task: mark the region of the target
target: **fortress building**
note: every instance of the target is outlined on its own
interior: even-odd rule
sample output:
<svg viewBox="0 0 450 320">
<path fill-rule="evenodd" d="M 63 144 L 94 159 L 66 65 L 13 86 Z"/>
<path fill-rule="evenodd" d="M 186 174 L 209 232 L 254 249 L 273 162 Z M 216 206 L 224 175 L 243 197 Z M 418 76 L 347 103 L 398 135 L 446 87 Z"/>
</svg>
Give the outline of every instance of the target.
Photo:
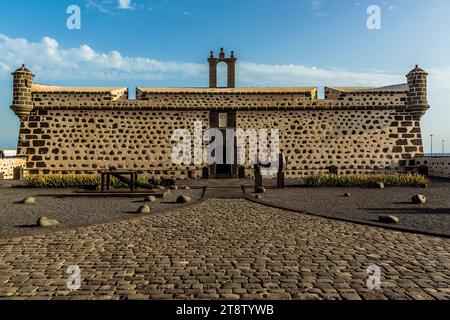
<svg viewBox="0 0 450 320">
<path fill-rule="evenodd" d="M 299 177 L 328 171 L 331 166 L 337 166 L 341 173 L 366 173 L 390 171 L 409 171 L 415 169 L 415 158 L 423 155 L 420 120 L 428 108 L 427 95 L 427 73 L 418 66 L 406 75 L 407 83 L 377 88 L 348 88 L 326 87 L 324 99 L 317 99 L 317 88 L 311 87 L 235 88 L 235 69 L 237 60 L 233 52 L 228 58 L 222 48 L 217 58 L 212 52 L 208 60 L 210 68 L 209 88 L 136 88 L 136 100 L 129 100 L 127 87 L 75 88 L 33 84 L 34 74 L 24 66 L 14 72 L 12 109 L 20 119 L 20 132 L 18 142 L 18 156 L 26 156 L 26 173 L 37 174 L 96 173 L 114 166 L 120 169 L 134 170 L 160 177 L 193 178 L 201 177 L 203 165 L 175 165 L 170 158 L 175 142 L 171 139 L 174 129 L 186 129 L 194 134 L 194 123 L 202 120 L 203 128 L 280 129 L 280 146 L 287 159 L 287 177 Z M 217 164 L 210 167 L 211 176 L 232 177 L 238 174 L 238 166 Z M 228 88 L 217 88 L 217 65 L 222 62 L 227 63 Z M 252 174 L 250 164 L 246 173 Z"/>
</svg>

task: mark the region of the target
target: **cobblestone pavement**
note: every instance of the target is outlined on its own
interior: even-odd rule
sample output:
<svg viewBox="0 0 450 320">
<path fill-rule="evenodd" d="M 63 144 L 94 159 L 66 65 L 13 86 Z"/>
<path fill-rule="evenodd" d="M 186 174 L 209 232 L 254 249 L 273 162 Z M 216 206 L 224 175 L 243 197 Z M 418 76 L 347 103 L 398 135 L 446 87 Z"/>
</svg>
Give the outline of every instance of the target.
<svg viewBox="0 0 450 320">
<path fill-rule="evenodd" d="M 211 199 L 193 206 L 178 209 L 172 212 L 124 221 L 47 234 L 0 240 L 0 297 L 42 299 L 50 298 L 67 299 L 166 299 L 173 298 L 218 299 L 319 299 L 450 299 L 450 240 L 392 231 L 292 213 L 241 200 L 225 200 Z M 81 270 L 82 283 L 80 290 L 70 291 L 67 287 L 67 267 L 77 264 Z M 374 263 L 381 268 L 381 290 L 367 290 L 367 268 Z"/>
</svg>

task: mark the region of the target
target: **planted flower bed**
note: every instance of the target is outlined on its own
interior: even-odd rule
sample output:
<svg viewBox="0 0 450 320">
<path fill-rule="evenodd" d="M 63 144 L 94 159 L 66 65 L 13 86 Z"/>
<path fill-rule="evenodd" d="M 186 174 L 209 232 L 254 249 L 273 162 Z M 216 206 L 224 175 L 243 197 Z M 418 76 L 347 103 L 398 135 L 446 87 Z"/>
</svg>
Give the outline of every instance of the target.
<svg viewBox="0 0 450 320">
<path fill-rule="evenodd" d="M 325 174 L 312 175 L 304 179 L 306 186 L 311 187 L 343 187 L 366 186 L 370 186 L 376 183 L 382 183 L 386 186 L 407 187 L 418 187 L 428 185 L 428 178 L 417 174 L 405 173 L 387 173 L 389 174 L 347 175 Z"/>
<path fill-rule="evenodd" d="M 32 175 L 25 177 L 25 182 L 27 186 L 31 187 L 54 188 L 80 188 L 95 189 L 101 185 L 101 179 L 99 175 L 82 175 L 68 174 L 66 175 Z M 127 188 L 128 186 L 115 177 L 111 177 L 111 186 L 118 189 L 123 188 Z M 139 176 L 138 182 L 143 183 L 148 183 L 148 177 L 143 176 Z"/>
</svg>

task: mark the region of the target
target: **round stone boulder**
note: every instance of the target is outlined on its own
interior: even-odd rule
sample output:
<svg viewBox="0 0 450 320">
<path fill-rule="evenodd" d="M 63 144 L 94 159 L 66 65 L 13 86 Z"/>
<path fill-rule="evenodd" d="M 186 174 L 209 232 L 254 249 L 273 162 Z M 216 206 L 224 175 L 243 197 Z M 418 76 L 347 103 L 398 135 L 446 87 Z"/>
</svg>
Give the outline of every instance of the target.
<svg viewBox="0 0 450 320">
<path fill-rule="evenodd" d="M 147 205 L 142 205 L 142 206 L 138 208 L 137 213 L 140 214 L 149 214 L 150 212 L 151 211 L 149 206 Z"/>
<path fill-rule="evenodd" d="M 344 197 L 350 197 L 351 195 L 351 194 L 347 192 L 347 193 L 344 194 Z"/>
<path fill-rule="evenodd" d="M 144 198 L 144 202 L 149 202 L 151 203 L 156 202 L 156 197 L 154 196 L 147 196 Z"/>
<path fill-rule="evenodd" d="M 186 190 L 190 190 L 191 188 L 188 186 L 187 185 L 184 189 Z"/>
<path fill-rule="evenodd" d="M 420 195 L 415 195 L 411 198 L 412 202 L 412 203 L 417 204 L 425 204 L 427 200 L 427 198 L 423 195 L 418 194 Z"/>
<path fill-rule="evenodd" d="M 385 187 L 384 183 L 382 182 L 373 182 L 372 184 L 371 182 L 371 187 L 377 189 L 384 189 Z"/>
<path fill-rule="evenodd" d="M 258 194 L 254 196 L 256 197 L 254 198 L 258 199 L 262 199 L 262 195 L 260 194 Z"/>
<path fill-rule="evenodd" d="M 42 217 L 38 219 L 37 224 L 38 227 L 51 227 L 59 225 L 59 222 L 57 220 L 48 218 L 46 217 Z"/>
<path fill-rule="evenodd" d="M 179 204 L 183 204 L 191 202 L 192 199 L 188 196 L 184 195 L 182 195 L 178 197 L 176 201 Z"/>
<path fill-rule="evenodd" d="M 266 192 L 266 189 L 263 187 L 256 187 L 255 189 L 255 193 L 261 194 Z"/>
<path fill-rule="evenodd" d="M 21 202 L 28 205 L 32 205 L 36 203 L 36 198 L 32 197 L 27 197 L 29 198 L 26 198 Z"/>
<path fill-rule="evenodd" d="M 379 216 L 378 221 L 379 219 L 379 222 L 390 224 L 398 224 L 400 220 L 398 219 L 400 218 L 391 215 L 387 215 L 385 216 Z"/>
</svg>

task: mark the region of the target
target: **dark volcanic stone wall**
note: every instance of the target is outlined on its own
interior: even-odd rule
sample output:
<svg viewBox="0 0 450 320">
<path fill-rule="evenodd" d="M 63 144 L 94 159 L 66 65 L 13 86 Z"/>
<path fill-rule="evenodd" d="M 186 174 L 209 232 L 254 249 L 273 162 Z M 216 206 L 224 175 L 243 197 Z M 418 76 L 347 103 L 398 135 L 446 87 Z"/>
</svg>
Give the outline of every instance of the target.
<svg viewBox="0 0 450 320">
<path fill-rule="evenodd" d="M 193 177 L 201 177 L 201 166 L 177 166 L 172 164 L 171 159 L 172 147 L 176 144 L 171 139 L 174 129 L 187 129 L 193 134 L 195 121 L 202 121 L 206 129 L 209 122 L 209 111 L 145 111 L 137 110 L 133 111 L 71 110 L 34 110 L 27 121 L 22 121 L 19 138 L 19 154 L 28 156 L 26 167 L 31 174 L 46 173 L 93 173 L 114 166 L 119 169 L 136 170 L 144 173 L 149 172 L 158 176 L 176 176 L 182 178 L 187 178 L 190 170 Z"/>
<path fill-rule="evenodd" d="M 415 167 L 414 159 L 423 155 L 420 119 L 428 106 L 410 107 L 406 101 L 408 91 L 388 92 L 348 92 L 338 97 L 338 90 L 328 89 L 328 99 L 314 99 L 315 91 L 301 90 L 297 93 L 281 89 L 275 94 L 272 89 L 251 88 L 234 91 L 179 89 L 172 89 L 161 92 L 141 92 L 137 100 L 125 100 L 127 89 L 119 89 L 108 95 L 95 93 L 34 92 L 34 105 L 30 114 L 22 118 L 19 140 L 18 154 L 29 157 L 26 164 L 27 172 L 33 174 L 64 173 L 95 173 L 113 166 L 120 169 L 135 170 L 161 177 L 192 178 L 201 177 L 202 165 L 172 165 L 171 152 L 176 143 L 170 139 L 176 129 L 187 129 L 193 134 L 195 121 L 202 121 L 204 130 L 210 127 L 210 112 L 228 113 L 235 119 L 229 122 L 241 129 L 279 129 L 282 148 L 288 159 L 288 177 L 298 177 L 327 171 L 330 166 L 338 166 L 341 173 L 363 173 L 389 171 L 408 171 Z M 311 92 L 310 97 L 305 97 L 304 91 Z M 252 172 L 250 165 L 247 172 Z"/>
<path fill-rule="evenodd" d="M 383 171 L 404 171 L 414 168 L 414 157 L 423 155 L 423 151 L 419 117 L 415 117 L 411 113 L 392 110 L 305 110 L 301 111 L 237 111 L 237 127 L 244 129 L 248 128 L 263 129 L 278 128 L 280 136 L 280 147 L 287 157 L 287 177 L 299 177 L 319 173 L 327 172 L 330 166 L 335 165 L 344 173 L 350 174 Z"/>
</svg>

